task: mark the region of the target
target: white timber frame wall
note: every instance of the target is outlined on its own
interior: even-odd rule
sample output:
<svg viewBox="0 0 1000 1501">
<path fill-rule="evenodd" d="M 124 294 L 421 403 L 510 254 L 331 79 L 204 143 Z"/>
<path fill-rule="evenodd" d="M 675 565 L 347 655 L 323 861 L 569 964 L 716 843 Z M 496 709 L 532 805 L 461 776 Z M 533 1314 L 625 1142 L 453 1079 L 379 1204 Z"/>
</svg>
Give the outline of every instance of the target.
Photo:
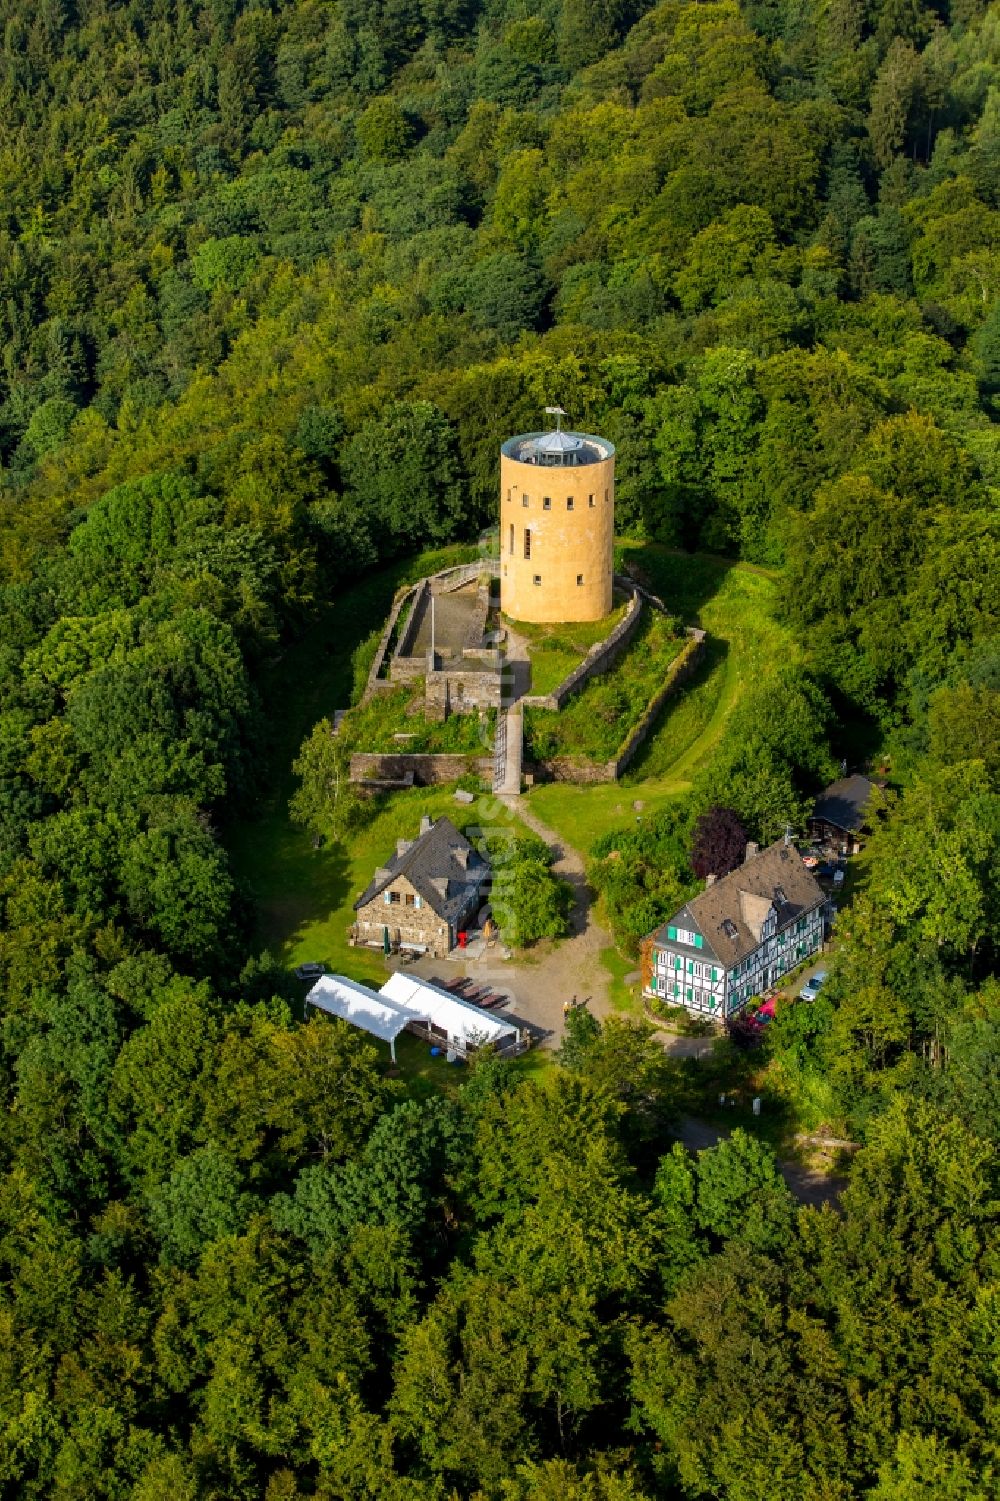
<svg viewBox="0 0 1000 1501">
<path fill-rule="evenodd" d="M 773 909 L 763 924 L 760 944 L 728 970 L 706 949 L 703 934 L 669 925 L 666 945 L 654 941 L 652 978 L 647 993 L 672 1005 L 723 1018 L 742 1008 L 753 996 L 761 994 L 775 984 L 784 974 L 822 948 L 823 936 L 822 904 L 818 904 L 779 930 Z"/>
</svg>

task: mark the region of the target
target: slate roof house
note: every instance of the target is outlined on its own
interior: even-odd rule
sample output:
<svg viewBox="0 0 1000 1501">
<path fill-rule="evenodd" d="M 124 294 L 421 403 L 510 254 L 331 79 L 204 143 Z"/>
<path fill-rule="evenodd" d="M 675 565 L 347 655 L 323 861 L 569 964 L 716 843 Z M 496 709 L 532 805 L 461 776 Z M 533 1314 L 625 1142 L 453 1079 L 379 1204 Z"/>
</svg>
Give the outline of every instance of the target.
<svg viewBox="0 0 1000 1501">
<path fill-rule="evenodd" d="M 745 862 L 724 878 L 713 881 L 652 935 L 652 968 L 644 993 L 672 1004 L 723 1019 L 741 1009 L 752 996 L 762 994 L 795 966 L 822 947 L 824 894 L 790 841 L 781 840 L 759 853 L 756 844 L 748 844 Z"/>
<path fill-rule="evenodd" d="M 865 810 L 875 784 L 862 774 L 855 774 L 830 784 L 817 800 L 809 824 L 810 836 L 821 843 L 833 845 L 844 854 L 858 854 L 866 825 Z"/>
<path fill-rule="evenodd" d="M 470 926 L 476 917 L 491 870 L 488 862 L 445 816 L 433 822 L 426 815 L 421 821 L 419 836 L 414 840 L 399 839 L 394 857 L 384 866 L 377 869 L 370 884 L 354 905 L 356 914 L 355 939 L 361 945 L 383 947 L 386 929 L 392 946 L 443 958 L 455 945 L 458 932 Z"/>
</svg>

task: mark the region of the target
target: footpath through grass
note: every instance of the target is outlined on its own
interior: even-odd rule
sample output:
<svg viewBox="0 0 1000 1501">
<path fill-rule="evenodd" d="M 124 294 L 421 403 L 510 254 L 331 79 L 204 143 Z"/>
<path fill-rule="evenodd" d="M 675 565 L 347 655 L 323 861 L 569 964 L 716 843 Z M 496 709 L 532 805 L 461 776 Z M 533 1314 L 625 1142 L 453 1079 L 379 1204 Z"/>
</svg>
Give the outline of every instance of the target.
<svg viewBox="0 0 1000 1501">
<path fill-rule="evenodd" d="M 705 555 L 687 556 L 653 543 L 620 542 L 619 560 L 634 565 L 670 610 L 686 624 L 704 627 L 709 636 L 705 659 L 695 676 L 669 701 L 645 747 L 622 783 L 581 786 L 553 783 L 531 790 L 530 805 L 542 820 L 583 853 L 589 854 L 597 840 L 609 831 L 639 817 L 645 817 L 686 791 L 716 749 L 728 718 L 748 682 L 778 659 L 793 660 L 799 651 L 792 635 L 775 619 L 776 585 L 774 575 L 765 570 Z"/>
</svg>

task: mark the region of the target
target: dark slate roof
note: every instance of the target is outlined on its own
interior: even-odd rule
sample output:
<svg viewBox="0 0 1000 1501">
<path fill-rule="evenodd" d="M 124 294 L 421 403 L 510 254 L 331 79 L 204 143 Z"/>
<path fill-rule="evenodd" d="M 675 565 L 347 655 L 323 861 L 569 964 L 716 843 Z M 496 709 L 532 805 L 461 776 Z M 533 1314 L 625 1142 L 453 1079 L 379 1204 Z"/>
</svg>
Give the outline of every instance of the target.
<svg viewBox="0 0 1000 1501">
<path fill-rule="evenodd" d="M 699 932 L 704 940 L 703 950 L 691 949 L 691 953 L 717 959 L 727 970 L 759 946 L 759 923 L 771 904 L 776 907 L 778 932 L 824 901 L 824 894 L 803 863 L 797 849 L 781 840 L 759 853 L 695 897 L 671 919 L 669 925 Z M 684 948 L 668 938 L 666 924 L 654 933 L 654 942 Z"/>
<path fill-rule="evenodd" d="M 467 904 L 470 890 L 478 888 L 489 871 L 489 864 L 446 817 L 440 817 L 427 832 L 397 852 L 385 866 L 377 870 L 371 882 L 354 906 L 356 911 L 375 898 L 398 877 L 404 876 L 427 905 L 443 919 L 450 920 L 460 914 Z"/>
<path fill-rule="evenodd" d="M 858 773 L 832 783 L 817 799 L 812 816 L 845 831 L 858 832 L 865 824 L 864 814 L 866 805 L 875 785 L 866 777 Z"/>
</svg>

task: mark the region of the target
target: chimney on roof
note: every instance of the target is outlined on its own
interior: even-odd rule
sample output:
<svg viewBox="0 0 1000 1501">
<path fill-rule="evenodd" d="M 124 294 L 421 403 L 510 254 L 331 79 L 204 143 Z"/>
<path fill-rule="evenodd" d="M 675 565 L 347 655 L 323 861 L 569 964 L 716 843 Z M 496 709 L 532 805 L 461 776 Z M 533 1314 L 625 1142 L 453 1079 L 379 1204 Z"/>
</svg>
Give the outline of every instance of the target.
<svg viewBox="0 0 1000 1501">
<path fill-rule="evenodd" d="M 419 831 L 420 837 L 429 833 L 433 825 L 430 817 L 426 814 L 421 817 Z"/>
<path fill-rule="evenodd" d="M 398 838 L 396 845 L 397 858 L 403 856 L 412 846 L 413 841 L 403 838 Z"/>
<path fill-rule="evenodd" d="M 707 891 L 716 881 L 717 877 L 715 873 L 709 873 L 706 878 L 706 882 L 705 885 Z"/>
<path fill-rule="evenodd" d="M 759 851 L 759 846 L 757 842 L 753 841 L 748 841 L 746 847 L 744 863 L 748 863 L 758 855 Z"/>
</svg>

